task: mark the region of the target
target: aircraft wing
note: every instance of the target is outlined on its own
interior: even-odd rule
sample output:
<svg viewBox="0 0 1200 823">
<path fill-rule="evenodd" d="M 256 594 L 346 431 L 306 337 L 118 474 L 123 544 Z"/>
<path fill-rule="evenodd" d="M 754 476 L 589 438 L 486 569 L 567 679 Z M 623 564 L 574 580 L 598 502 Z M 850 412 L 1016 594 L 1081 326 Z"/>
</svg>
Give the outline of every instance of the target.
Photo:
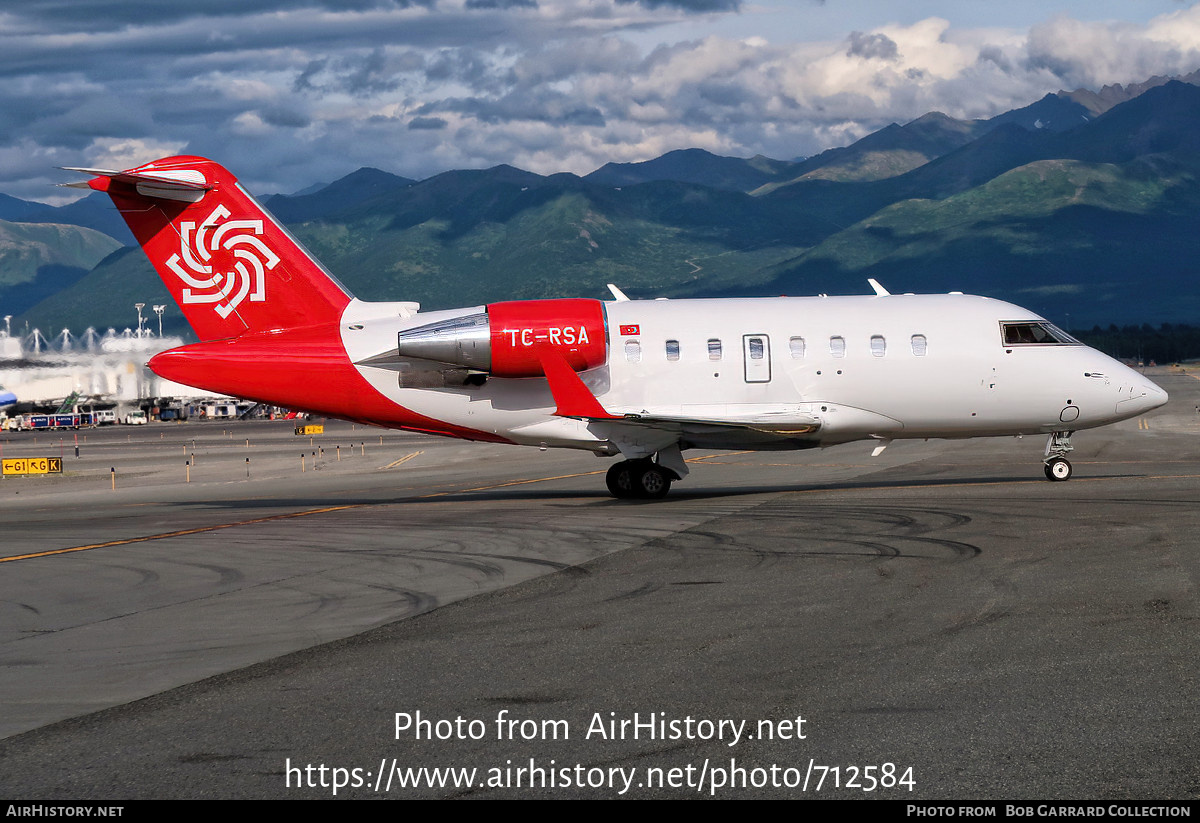
<svg viewBox="0 0 1200 823">
<path fill-rule="evenodd" d="M 822 420 L 801 410 L 794 405 L 772 404 L 755 404 L 750 406 L 713 408 L 700 406 L 686 406 L 660 410 L 650 409 L 623 412 L 618 415 L 620 421 L 625 423 L 683 430 L 698 427 L 731 427 L 748 429 L 761 432 L 794 436 L 815 433 L 821 428 Z"/>
<path fill-rule="evenodd" d="M 793 437 L 816 434 L 822 426 L 822 420 L 796 404 L 695 404 L 639 409 L 605 409 L 563 357 L 549 347 L 545 347 L 538 353 L 557 407 L 555 415 L 618 425 L 646 427 L 675 432 L 693 431 L 699 428 L 740 428 L 762 433 Z"/>
</svg>

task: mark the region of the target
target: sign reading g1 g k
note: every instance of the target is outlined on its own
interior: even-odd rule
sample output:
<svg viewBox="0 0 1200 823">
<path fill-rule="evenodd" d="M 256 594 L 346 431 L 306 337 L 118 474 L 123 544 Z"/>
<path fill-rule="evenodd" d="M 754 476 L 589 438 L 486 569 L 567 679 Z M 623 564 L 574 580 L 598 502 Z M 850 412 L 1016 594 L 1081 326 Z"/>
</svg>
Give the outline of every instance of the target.
<svg viewBox="0 0 1200 823">
<path fill-rule="evenodd" d="M 0 460 L 0 474 L 6 475 L 33 475 L 56 474 L 62 473 L 62 459 L 58 457 L 37 457 L 33 458 L 13 458 Z"/>
</svg>

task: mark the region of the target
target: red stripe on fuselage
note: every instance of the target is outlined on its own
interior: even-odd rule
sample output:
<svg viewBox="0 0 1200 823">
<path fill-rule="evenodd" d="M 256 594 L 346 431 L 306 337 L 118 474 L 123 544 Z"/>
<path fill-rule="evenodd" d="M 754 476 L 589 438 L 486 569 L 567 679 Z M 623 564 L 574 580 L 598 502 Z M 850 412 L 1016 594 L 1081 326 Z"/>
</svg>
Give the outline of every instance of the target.
<svg viewBox="0 0 1200 823">
<path fill-rule="evenodd" d="M 243 336 L 232 339 L 199 343 L 164 351 L 151 359 L 148 366 L 161 377 L 201 389 L 293 409 L 385 427 L 407 429 L 479 441 L 509 443 L 513 442 L 496 434 L 461 427 L 416 413 L 383 396 L 366 380 L 348 358 L 341 343 L 338 326 L 325 324 Z"/>
</svg>

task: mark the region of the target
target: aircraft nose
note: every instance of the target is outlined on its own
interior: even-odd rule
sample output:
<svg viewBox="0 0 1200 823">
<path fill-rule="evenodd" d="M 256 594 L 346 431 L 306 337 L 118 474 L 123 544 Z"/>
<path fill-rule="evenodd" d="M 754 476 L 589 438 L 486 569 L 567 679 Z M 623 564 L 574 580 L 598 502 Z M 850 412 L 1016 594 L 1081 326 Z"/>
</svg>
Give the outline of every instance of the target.
<svg viewBox="0 0 1200 823">
<path fill-rule="evenodd" d="M 1168 393 L 1156 384 L 1146 379 L 1141 387 L 1145 404 L 1143 411 L 1148 411 L 1165 405 L 1169 399 Z"/>
<path fill-rule="evenodd" d="M 1156 384 L 1138 374 L 1138 379 L 1127 389 L 1123 391 L 1116 405 L 1116 412 L 1123 417 L 1127 417 L 1141 414 L 1162 406 L 1168 402 L 1168 394 Z"/>
</svg>

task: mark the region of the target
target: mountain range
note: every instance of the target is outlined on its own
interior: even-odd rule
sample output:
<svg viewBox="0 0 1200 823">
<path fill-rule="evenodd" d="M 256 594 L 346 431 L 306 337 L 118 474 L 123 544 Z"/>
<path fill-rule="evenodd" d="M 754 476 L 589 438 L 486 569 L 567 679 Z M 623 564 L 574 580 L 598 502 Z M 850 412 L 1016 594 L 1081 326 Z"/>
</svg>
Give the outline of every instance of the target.
<svg viewBox="0 0 1200 823">
<path fill-rule="evenodd" d="M 536 297 L 605 296 L 604 284 L 614 282 L 634 298 L 835 293 L 862 293 L 870 276 L 897 292 L 967 291 L 1010 300 L 1073 327 L 1133 322 L 1193 321 L 1200 317 L 1200 293 L 1195 272 L 1200 224 L 1200 72 L 1178 78 L 1055 94 L 988 120 L 961 121 L 936 112 L 874 132 L 853 144 L 800 160 L 720 157 L 699 149 L 683 149 L 643 163 L 609 163 L 587 175 L 540 175 L 507 166 L 446 172 L 419 182 L 367 168 L 311 192 L 265 197 L 265 204 L 358 296 L 367 300 L 417 300 L 430 309 Z M 0 196 L 0 313 L 16 315 L 15 327 L 70 328 L 130 326 L 135 302 L 170 304 L 163 327 L 185 333 L 182 317 L 105 197 L 95 195 L 58 209 Z"/>
</svg>

